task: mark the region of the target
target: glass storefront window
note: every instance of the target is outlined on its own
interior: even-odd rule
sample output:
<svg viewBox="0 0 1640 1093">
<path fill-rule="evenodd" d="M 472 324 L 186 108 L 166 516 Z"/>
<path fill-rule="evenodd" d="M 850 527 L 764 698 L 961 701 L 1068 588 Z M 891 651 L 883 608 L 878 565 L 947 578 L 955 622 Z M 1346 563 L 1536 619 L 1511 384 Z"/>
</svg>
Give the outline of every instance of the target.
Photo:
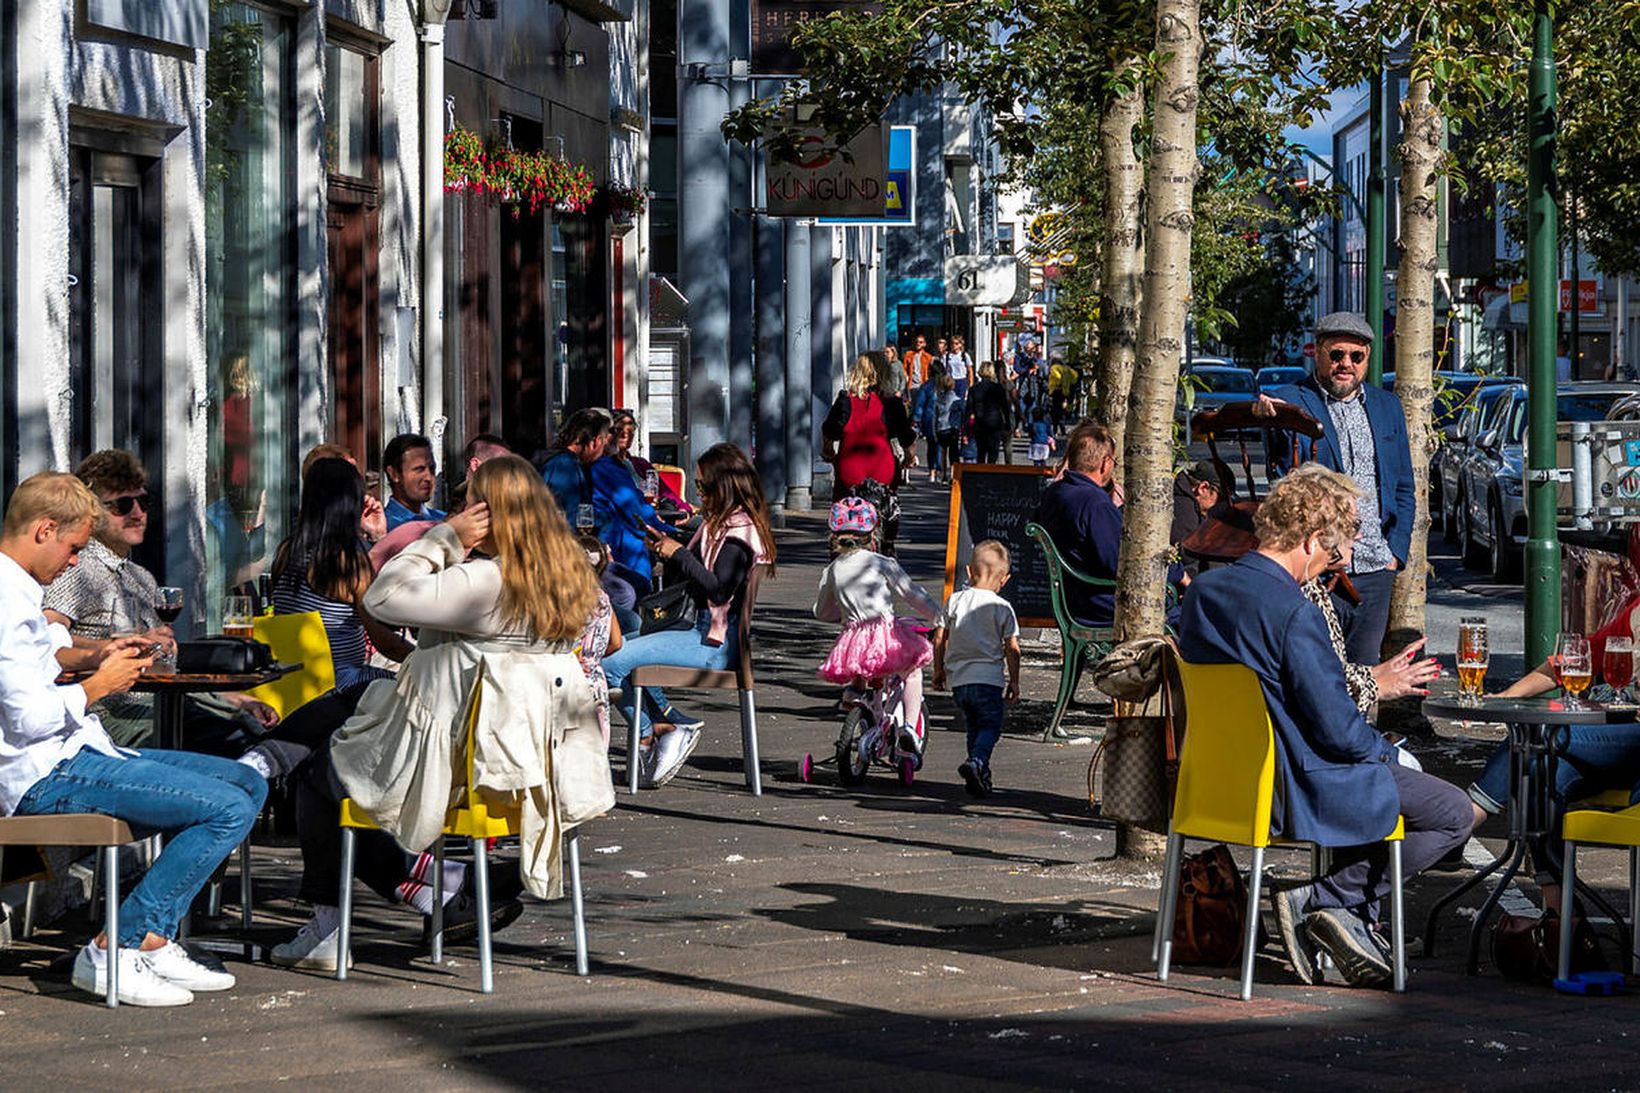
<svg viewBox="0 0 1640 1093">
<path fill-rule="evenodd" d="M 332 173 L 353 178 L 363 178 L 366 174 L 367 131 L 367 111 L 366 58 L 359 52 L 327 44 L 325 94 L 326 140 L 329 168 Z"/>
<path fill-rule="evenodd" d="M 207 344 L 211 406 L 207 468 L 207 604 L 192 613 L 214 627 L 223 594 L 264 572 L 296 503 L 294 422 L 296 361 L 292 316 L 294 277 L 293 229 L 294 35 L 290 20 L 245 3 L 213 5 L 211 45 L 207 59 L 208 111 L 206 160 Z"/>
</svg>

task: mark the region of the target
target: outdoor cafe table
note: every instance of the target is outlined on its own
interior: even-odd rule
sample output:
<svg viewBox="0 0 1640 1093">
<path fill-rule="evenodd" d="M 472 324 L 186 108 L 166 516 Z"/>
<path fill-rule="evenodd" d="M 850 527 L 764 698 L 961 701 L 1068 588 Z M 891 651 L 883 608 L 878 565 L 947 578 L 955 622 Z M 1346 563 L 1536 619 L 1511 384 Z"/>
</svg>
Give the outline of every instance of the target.
<svg viewBox="0 0 1640 1093">
<path fill-rule="evenodd" d="M 134 692 L 154 694 L 155 739 L 158 747 L 175 750 L 183 748 L 183 698 L 185 694 L 245 691 L 277 680 L 300 669 L 301 665 L 276 665 L 263 671 L 239 673 L 162 673 L 146 672 L 131 686 Z"/>
<path fill-rule="evenodd" d="M 1501 868 L 1502 872 L 1471 926 L 1467 968 L 1470 975 L 1477 972 L 1481 942 L 1487 922 L 1511 880 L 1520 872 L 1528 848 L 1533 842 L 1559 833 L 1549 830 L 1553 814 L 1550 806 L 1556 750 L 1553 730 L 1565 726 L 1588 724 L 1634 724 L 1640 716 L 1636 707 L 1585 702 L 1573 708 L 1560 699 L 1487 697 L 1467 701 L 1456 694 L 1428 697 L 1421 706 L 1426 716 L 1455 721 L 1501 723 L 1507 727 L 1510 756 L 1510 796 L 1508 804 L 1508 840 L 1500 855 L 1431 907 L 1424 937 L 1424 956 L 1433 956 L 1436 920 L 1440 912 Z M 1580 885 L 1580 890 L 1604 906 L 1604 901 Z"/>
</svg>

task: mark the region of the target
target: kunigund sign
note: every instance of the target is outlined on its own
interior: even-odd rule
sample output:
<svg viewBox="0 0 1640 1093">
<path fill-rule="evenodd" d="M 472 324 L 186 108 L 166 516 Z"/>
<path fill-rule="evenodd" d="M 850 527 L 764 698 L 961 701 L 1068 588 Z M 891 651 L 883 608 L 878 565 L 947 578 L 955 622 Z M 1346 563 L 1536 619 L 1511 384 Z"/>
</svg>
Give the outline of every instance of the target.
<svg viewBox="0 0 1640 1093">
<path fill-rule="evenodd" d="M 789 162 L 771 158 L 766 170 L 766 212 L 773 217 L 832 217 L 881 219 L 885 214 L 888 192 L 886 181 L 887 140 L 884 126 L 875 125 L 865 128 L 840 149 L 828 148 L 829 143 L 819 131 L 805 136 L 799 142 L 795 159 Z"/>
</svg>

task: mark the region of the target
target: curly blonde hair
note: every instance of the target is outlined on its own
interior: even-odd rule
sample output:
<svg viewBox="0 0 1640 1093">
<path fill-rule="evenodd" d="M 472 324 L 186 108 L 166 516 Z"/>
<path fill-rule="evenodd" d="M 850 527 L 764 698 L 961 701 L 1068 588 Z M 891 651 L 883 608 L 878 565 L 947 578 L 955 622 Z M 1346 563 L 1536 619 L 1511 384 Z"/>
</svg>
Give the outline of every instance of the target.
<svg viewBox="0 0 1640 1093">
<path fill-rule="evenodd" d="M 1254 515 L 1254 528 L 1261 548 L 1279 551 L 1291 550 L 1312 535 L 1329 548 L 1354 540 L 1360 529 L 1358 505 L 1360 492 L 1353 480 L 1318 463 L 1310 463 L 1296 469 L 1274 485 Z"/>
</svg>

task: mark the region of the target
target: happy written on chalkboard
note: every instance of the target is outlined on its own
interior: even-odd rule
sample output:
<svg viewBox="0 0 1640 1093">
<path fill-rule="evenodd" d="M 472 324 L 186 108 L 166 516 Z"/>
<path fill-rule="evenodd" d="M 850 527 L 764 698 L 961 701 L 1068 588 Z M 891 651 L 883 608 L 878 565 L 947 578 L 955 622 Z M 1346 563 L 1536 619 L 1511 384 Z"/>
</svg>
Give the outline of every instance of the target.
<svg viewBox="0 0 1640 1093">
<path fill-rule="evenodd" d="M 958 465 L 951 492 L 944 591 L 947 598 L 966 580 L 965 567 L 974 543 L 996 538 L 1009 549 L 1013 576 L 1000 594 L 1013 605 L 1021 626 L 1054 627 L 1047 565 L 1039 545 L 1025 533 L 1042 494 L 1053 479 L 1046 471 L 1032 466 Z"/>
</svg>

